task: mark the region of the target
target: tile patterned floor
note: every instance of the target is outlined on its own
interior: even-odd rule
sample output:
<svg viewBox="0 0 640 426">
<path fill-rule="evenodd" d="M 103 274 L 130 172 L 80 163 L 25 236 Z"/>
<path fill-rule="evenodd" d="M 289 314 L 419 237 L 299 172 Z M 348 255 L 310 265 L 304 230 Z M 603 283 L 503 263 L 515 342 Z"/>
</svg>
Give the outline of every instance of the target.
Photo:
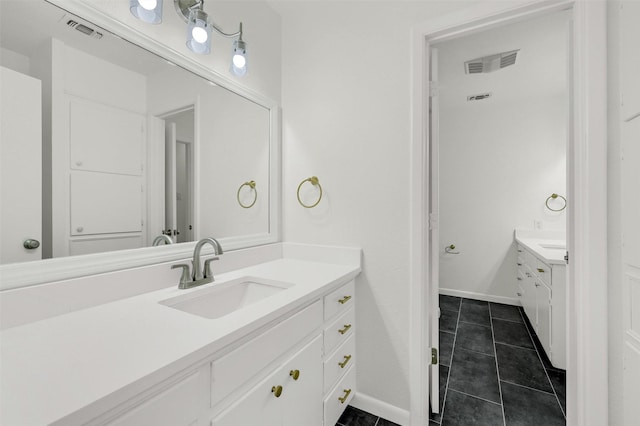
<svg viewBox="0 0 640 426">
<path fill-rule="evenodd" d="M 338 421 L 337 426 L 399 426 L 397 424 L 382 418 L 358 409 L 349 405 Z"/>
<path fill-rule="evenodd" d="M 466 426 L 470 425 L 487 426 L 544 426 L 566 425 L 565 412 L 565 386 L 566 376 L 565 371 L 556 369 L 551 365 L 522 309 L 514 306 L 440 295 L 440 414 L 432 415 L 429 424 L 433 426 Z M 350 406 L 349 405 L 335 426 L 398 426 L 397 424 Z"/>
<path fill-rule="evenodd" d="M 440 295 L 441 316 L 440 321 L 440 414 L 431 416 L 430 425 L 454 426 L 458 425 L 539 426 L 565 425 L 565 372 L 554 368 L 550 363 L 521 308 L 507 305 Z"/>
</svg>

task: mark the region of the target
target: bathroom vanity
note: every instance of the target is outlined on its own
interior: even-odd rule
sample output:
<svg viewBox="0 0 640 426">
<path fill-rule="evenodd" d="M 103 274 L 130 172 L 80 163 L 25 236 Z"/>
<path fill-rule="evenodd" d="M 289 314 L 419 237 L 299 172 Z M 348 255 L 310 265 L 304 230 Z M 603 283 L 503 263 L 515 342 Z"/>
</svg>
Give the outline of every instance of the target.
<svg viewBox="0 0 640 426">
<path fill-rule="evenodd" d="M 334 425 L 356 392 L 355 373 L 355 278 L 360 272 L 360 250 L 279 243 L 250 250 L 271 252 L 258 263 L 235 268 L 229 264 L 240 263 L 238 253 L 230 253 L 226 272 L 216 274 L 213 283 L 185 290 L 178 289 L 178 271 L 171 271 L 171 263 L 152 266 L 175 283 L 161 288 L 3 329 L 1 336 L 1 391 L 0 425 L 78 424 L 141 425 L 149 424 L 230 426 L 247 425 Z M 0 295 L 18 301 L 15 289 Z M 125 271 L 118 277 L 127 280 Z"/>
<path fill-rule="evenodd" d="M 566 370 L 566 317 L 567 313 L 566 290 L 566 262 L 564 257 L 566 253 L 566 241 L 562 235 L 551 233 L 546 233 L 516 230 L 515 235 L 517 246 L 517 264 L 518 268 L 516 293 L 531 324 L 547 356 L 554 367 Z"/>
</svg>

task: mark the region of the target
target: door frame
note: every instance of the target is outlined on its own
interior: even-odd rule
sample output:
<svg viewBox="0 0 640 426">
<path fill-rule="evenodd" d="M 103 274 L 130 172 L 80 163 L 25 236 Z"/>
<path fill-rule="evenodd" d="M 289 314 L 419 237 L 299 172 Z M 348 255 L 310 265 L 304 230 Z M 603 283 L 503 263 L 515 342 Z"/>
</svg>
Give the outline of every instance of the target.
<svg viewBox="0 0 640 426">
<path fill-rule="evenodd" d="M 570 77 L 569 94 L 572 103 L 567 154 L 568 171 L 567 192 L 573 207 L 567 214 L 567 244 L 570 254 L 567 285 L 567 425 L 602 425 L 608 422 L 607 295 L 607 193 L 606 189 L 607 127 L 606 0 L 540 0 L 516 3 L 484 3 L 460 12 L 437 18 L 414 27 L 412 37 L 411 91 L 412 105 L 411 127 L 410 262 L 410 426 L 421 426 L 428 422 L 429 408 L 425 403 L 429 398 L 429 322 L 432 311 L 429 307 L 429 272 L 424 260 L 429 258 L 429 151 L 428 95 L 429 47 L 431 43 L 560 10 L 573 9 L 573 22 Z"/>
</svg>

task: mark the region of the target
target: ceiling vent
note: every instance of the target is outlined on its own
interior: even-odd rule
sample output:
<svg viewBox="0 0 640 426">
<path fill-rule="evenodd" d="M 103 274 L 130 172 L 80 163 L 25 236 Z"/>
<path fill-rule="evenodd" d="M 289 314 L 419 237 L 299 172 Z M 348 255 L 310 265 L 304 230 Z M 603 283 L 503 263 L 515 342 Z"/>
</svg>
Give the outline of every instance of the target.
<svg viewBox="0 0 640 426">
<path fill-rule="evenodd" d="M 467 96 L 467 101 L 478 101 L 487 99 L 491 97 L 492 95 L 492 93 L 481 93 L 483 94 L 479 94 Z"/>
<path fill-rule="evenodd" d="M 466 74 L 479 74 L 492 72 L 515 64 L 519 49 L 492 55 L 491 55 L 465 62 L 465 70 Z"/>
<path fill-rule="evenodd" d="M 97 39 L 103 38 L 103 34 L 85 25 L 74 20 L 67 20 L 67 26 L 76 30 L 87 36 Z"/>
</svg>

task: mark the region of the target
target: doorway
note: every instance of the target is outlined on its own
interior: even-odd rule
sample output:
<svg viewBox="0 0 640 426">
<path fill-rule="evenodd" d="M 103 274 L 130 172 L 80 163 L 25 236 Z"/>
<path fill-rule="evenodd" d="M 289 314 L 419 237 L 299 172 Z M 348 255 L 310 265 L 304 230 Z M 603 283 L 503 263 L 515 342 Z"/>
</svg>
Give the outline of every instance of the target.
<svg viewBox="0 0 640 426">
<path fill-rule="evenodd" d="M 194 106 L 188 106 L 179 110 L 160 116 L 165 122 L 165 227 L 163 233 L 169 236 L 176 243 L 194 241 L 194 192 L 195 114 Z"/>
<path fill-rule="evenodd" d="M 566 247 L 566 209 L 559 203 L 566 195 L 567 131 L 569 127 L 567 75 L 570 11 L 559 11 L 431 44 L 431 57 L 438 70 L 432 70 L 431 81 L 437 81 L 437 92 L 431 95 L 432 124 L 431 153 L 431 211 L 439 218 L 437 231 L 432 229 L 432 253 L 437 254 L 436 276 L 441 312 L 439 331 L 439 415 L 431 415 L 435 421 L 471 423 L 464 416 L 481 416 L 489 423 L 525 422 L 533 416 L 546 424 L 564 424 L 565 420 L 566 310 L 564 250 L 550 250 L 540 255 L 543 260 L 530 271 L 524 259 L 529 252 L 515 241 L 514 230 L 523 241 L 544 240 Z M 532 279 L 545 261 L 553 268 L 554 280 Z M 476 407 L 471 414 L 464 411 L 469 405 Z M 562 195 L 545 202 L 554 193 Z M 529 400 L 526 408 L 518 401 Z M 553 346 L 550 331 L 555 330 Z"/>
<path fill-rule="evenodd" d="M 567 245 L 571 260 L 567 267 L 569 271 L 567 285 L 568 315 L 567 424 L 594 425 L 607 423 L 607 397 L 606 346 L 606 293 L 606 160 L 606 62 L 598 59 L 606 56 L 606 5 L 602 2 L 562 2 L 542 2 L 511 8 L 498 5 L 480 4 L 461 17 L 453 15 L 423 24 L 414 33 L 413 109 L 411 227 L 411 299 L 412 303 L 411 364 L 412 376 L 417 378 L 411 382 L 411 425 L 423 425 L 429 420 L 428 395 L 437 395 L 437 357 L 430 356 L 438 350 L 437 339 L 433 339 L 433 325 L 438 323 L 437 289 L 428 285 L 432 276 L 434 261 L 424 262 L 436 256 L 430 244 L 431 229 L 438 229 L 439 217 L 430 211 L 431 137 L 432 126 L 429 122 L 429 95 L 438 89 L 428 85 L 431 66 L 430 48 L 436 43 L 495 27 L 563 10 L 571 10 L 569 87 L 569 118 L 567 167 L 568 171 L 567 196 L 574 208 L 567 212 Z M 428 369 L 424 359 L 432 359 L 432 364 Z"/>
</svg>

